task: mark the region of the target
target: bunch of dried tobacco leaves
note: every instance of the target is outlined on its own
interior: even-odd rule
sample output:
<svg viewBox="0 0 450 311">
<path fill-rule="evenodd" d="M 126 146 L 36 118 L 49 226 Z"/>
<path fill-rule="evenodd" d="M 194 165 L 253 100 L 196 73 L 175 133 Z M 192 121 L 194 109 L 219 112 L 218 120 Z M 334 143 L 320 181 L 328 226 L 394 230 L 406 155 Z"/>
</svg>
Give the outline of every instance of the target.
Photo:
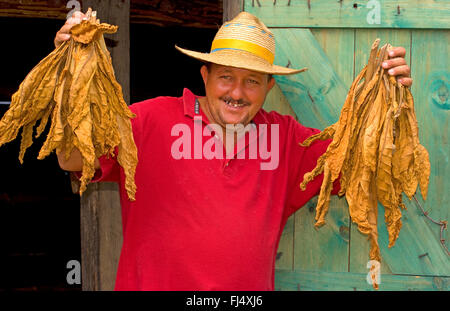
<svg viewBox="0 0 450 311">
<path fill-rule="evenodd" d="M 353 82 L 337 122 L 320 133 L 306 139 L 301 145 L 306 147 L 316 140 L 333 139 L 327 150 L 318 160 L 316 168 L 305 175 L 300 187 L 304 190 L 307 183 L 323 172 L 324 178 L 318 200 L 316 214 L 316 227 L 323 225 L 328 208 L 333 182 L 340 176 L 340 196 L 345 195 L 352 221 L 356 223 L 360 232 L 368 235 L 371 243 L 370 259 L 380 261 L 381 259 L 378 243 L 377 220 L 377 207 L 378 201 L 385 207 L 385 221 L 389 235 L 389 247 L 394 245 L 402 225 L 401 220 L 401 208 L 406 208 L 402 202 L 402 191 L 411 199 L 419 185 L 424 199 L 426 199 L 430 172 L 430 166 L 428 152 L 419 142 L 417 121 L 415 115 L 413 98 L 409 89 L 398 83 L 394 77 L 388 75 L 380 65 L 385 60 L 392 46 L 388 44 L 379 49 L 379 38 L 373 43 L 368 63 Z"/>
<path fill-rule="evenodd" d="M 54 150 L 59 153 L 64 151 L 67 159 L 76 147 L 82 155 L 83 163 L 80 190 L 80 195 L 84 192 L 88 183 L 92 180 L 95 172 L 94 165 L 95 159 L 103 155 L 114 155 L 114 149 L 118 147 L 117 160 L 124 170 L 126 178 L 125 185 L 129 199 L 134 200 L 136 189 L 134 178 L 137 161 L 137 150 L 133 137 L 130 118 L 134 117 L 123 98 L 122 89 L 115 77 L 110 55 L 104 42 L 103 33 L 115 33 L 118 27 L 103 23 L 96 19 L 96 12 L 89 9 L 86 14 L 88 18 L 71 28 L 71 39 L 63 43 L 39 63 L 26 77 L 12 97 L 10 108 L 0 121 L 0 146 L 15 139 L 20 129 L 23 127 L 19 159 L 22 164 L 25 151 L 32 143 L 33 129 L 38 120 L 41 120 L 37 129 L 36 138 L 45 130 L 47 122 L 51 117 L 51 125 L 47 138 L 39 152 L 38 159 L 43 159 Z"/>
</svg>

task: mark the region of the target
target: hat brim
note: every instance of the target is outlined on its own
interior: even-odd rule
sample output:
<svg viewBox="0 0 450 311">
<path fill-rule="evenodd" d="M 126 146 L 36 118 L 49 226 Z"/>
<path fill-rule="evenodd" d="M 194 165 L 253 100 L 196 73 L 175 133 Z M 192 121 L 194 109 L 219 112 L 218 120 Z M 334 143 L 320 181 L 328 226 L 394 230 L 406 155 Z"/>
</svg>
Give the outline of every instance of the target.
<svg viewBox="0 0 450 311">
<path fill-rule="evenodd" d="M 246 69 L 268 74 L 281 75 L 287 75 L 296 74 L 307 70 L 307 68 L 295 69 L 274 65 L 259 57 L 249 52 L 240 50 L 226 49 L 220 50 L 213 53 L 202 53 L 181 48 L 175 45 L 175 48 L 184 54 L 199 60 L 216 64 Z"/>
</svg>

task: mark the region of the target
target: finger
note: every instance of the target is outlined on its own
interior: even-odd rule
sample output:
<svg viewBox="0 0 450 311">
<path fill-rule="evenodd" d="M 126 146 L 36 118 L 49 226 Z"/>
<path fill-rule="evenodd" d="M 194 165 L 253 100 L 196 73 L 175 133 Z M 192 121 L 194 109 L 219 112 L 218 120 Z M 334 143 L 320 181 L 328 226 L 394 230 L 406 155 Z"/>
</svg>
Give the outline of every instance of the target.
<svg viewBox="0 0 450 311">
<path fill-rule="evenodd" d="M 65 41 L 69 40 L 70 38 L 70 34 L 59 34 L 55 36 L 54 43 L 55 47 L 57 48 Z"/>
<path fill-rule="evenodd" d="M 74 17 L 69 18 L 66 22 L 57 33 L 54 40 L 55 47 L 56 47 L 60 46 L 63 42 L 69 40 L 70 38 L 70 29 L 75 25 L 81 23 L 82 19 L 84 15 L 80 12 L 75 12 L 72 16 Z"/>
<path fill-rule="evenodd" d="M 399 83 L 405 86 L 410 87 L 412 85 L 413 79 L 409 77 L 399 76 L 397 80 Z"/>
<path fill-rule="evenodd" d="M 65 25 L 72 25 L 81 23 L 82 19 L 82 17 L 72 17 L 67 20 Z"/>
<path fill-rule="evenodd" d="M 76 24 L 66 24 L 56 33 L 55 37 L 54 42 L 55 47 L 59 47 L 63 42 L 69 40 L 71 36 L 70 33 L 70 29 Z"/>
<path fill-rule="evenodd" d="M 71 17 L 76 18 L 80 18 L 81 20 L 84 16 L 85 18 L 85 14 L 84 14 L 80 11 L 75 11 L 72 15 Z"/>
<path fill-rule="evenodd" d="M 68 33 L 58 33 L 55 38 L 55 40 L 60 41 L 66 41 L 70 39 L 71 37 L 72 36 Z"/>
<path fill-rule="evenodd" d="M 388 74 L 394 76 L 403 75 L 407 77 L 411 76 L 410 75 L 410 67 L 406 65 L 401 65 L 403 66 L 398 66 L 390 69 L 388 70 Z"/>
<path fill-rule="evenodd" d="M 403 47 L 393 47 L 389 52 L 389 56 L 390 58 L 397 57 L 402 57 L 404 58 L 406 54 L 406 49 Z"/>
<path fill-rule="evenodd" d="M 54 43 L 55 47 L 59 47 L 63 42 L 69 40 L 71 36 L 70 33 L 70 29 L 74 26 L 69 24 L 67 25 L 65 25 L 57 32 L 55 36 Z"/>
<path fill-rule="evenodd" d="M 399 66 L 405 65 L 407 64 L 405 59 L 398 57 L 400 58 L 395 58 L 388 60 L 387 60 L 382 63 L 382 67 L 386 69 L 387 69 Z"/>
<path fill-rule="evenodd" d="M 64 34 L 68 34 L 70 33 L 70 29 L 76 24 L 67 24 L 62 27 L 61 28 L 57 33 L 57 34 L 59 33 Z"/>
</svg>

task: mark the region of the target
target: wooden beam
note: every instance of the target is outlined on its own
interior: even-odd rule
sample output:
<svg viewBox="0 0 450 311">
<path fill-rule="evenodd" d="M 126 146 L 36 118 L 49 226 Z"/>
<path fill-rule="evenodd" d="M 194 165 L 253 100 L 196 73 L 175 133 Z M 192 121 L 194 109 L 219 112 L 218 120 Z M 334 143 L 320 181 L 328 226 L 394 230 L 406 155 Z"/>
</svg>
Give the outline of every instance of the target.
<svg viewBox="0 0 450 311">
<path fill-rule="evenodd" d="M 366 273 L 336 272 L 320 271 L 303 271 L 277 270 L 275 273 L 275 290 L 284 291 L 308 291 L 312 290 L 317 291 L 353 291 L 357 290 L 368 291 L 374 291 L 373 286 L 366 281 L 368 269 Z M 450 277 L 440 277 L 413 275 L 399 275 L 381 274 L 379 289 L 382 291 L 418 291 L 433 291 L 437 290 L 442 291 L 448 291 L 450 288 Z"/>
<path fill-rule="evenodd" d="M 245 10 L 259 17 L 269 27 L 296 27 L 319 28 L 425 28 L 450 29 L 450 2 L 446 0 L 379 0 L 365 1 L 343 0 L 338 1 L 320 0 L 309 1 L 273 0 L 245 0 Z"/>
<path fill-rule="evenodd" d="M 177 26 L 203 28 L 209 28 L 216 29 L 220 27 L 222 19 L 222 0 L 207 1 L 205 0 L 155 0 L 151 1 L 145 0 L 132 0 L 130 12 L 132 23 L 145 23 L 160 26 Z"/>
<path fill-rule="evenodd" d="M 130 0 L 130 23 L 139 23 L 150 24 L 163 27 L 170 27 L 175 26 L 218 29 L 222 21 L 222 0 L 206 1 L 208 0 Z M 75 6 L 66 7 L 66 5 L 78 2 L 80 6 L 85 7 L 89 0 L 79 0 L 72 2 L 65 0 L 52 0 L 48 1 L 38 0 L 0 0 L 0 17 L 15 17 L 44 18 L 65 20 L 68 14 Z M 227 1 L 230 2 L 238 2 L 242 3 L 242 0 Z"/>
<path fill-rule="evenodd" d="M 0 17 L 13 17 L 36 18 L 41 18 L 58 19 L 65 20 L 67 14 L 71 9 L 66 7 L 68 1 L 60 0 L 53 0 L 49 1 L 39 0 L 0 0 Z"/>
<path fill-rule="evenodd" d="M 121 209 L 117 183 L 97 183 L 88 185 L 88 189 L 81 199 L 81 244 L 82 286 L 82 290 L 113 290 L 122 243 Z M 122 87 L 125 101 L 129 104 L 130 98 L 129 83 L 130 63 L 129 20 L 130 0 L 84 0 L 82 11 L 85 12 L 89 6 L 98 12 L 98 18 L 106 22 L 119 26 L 117 33 L 104 37 L 114 44 L 108 47 L 112 58 L 116 78 Z"/>
</svg>

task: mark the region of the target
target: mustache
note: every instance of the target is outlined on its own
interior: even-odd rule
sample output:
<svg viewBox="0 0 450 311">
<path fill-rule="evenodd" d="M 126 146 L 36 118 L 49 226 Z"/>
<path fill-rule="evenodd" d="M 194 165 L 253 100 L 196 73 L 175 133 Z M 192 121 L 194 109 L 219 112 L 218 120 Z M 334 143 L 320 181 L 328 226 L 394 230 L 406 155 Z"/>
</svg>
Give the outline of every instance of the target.
<svg viewBox="0 0 450 311">
<path fill-rule="evenodd" d="M 241 105 L 250 105 L 250 103 L 242 99 L 238 99 L 236 100 L 228 96 L 223 96 L 225 97 L 221 97 L 220 99 L 228 103 L 236 104 Z"/>
</svg>

